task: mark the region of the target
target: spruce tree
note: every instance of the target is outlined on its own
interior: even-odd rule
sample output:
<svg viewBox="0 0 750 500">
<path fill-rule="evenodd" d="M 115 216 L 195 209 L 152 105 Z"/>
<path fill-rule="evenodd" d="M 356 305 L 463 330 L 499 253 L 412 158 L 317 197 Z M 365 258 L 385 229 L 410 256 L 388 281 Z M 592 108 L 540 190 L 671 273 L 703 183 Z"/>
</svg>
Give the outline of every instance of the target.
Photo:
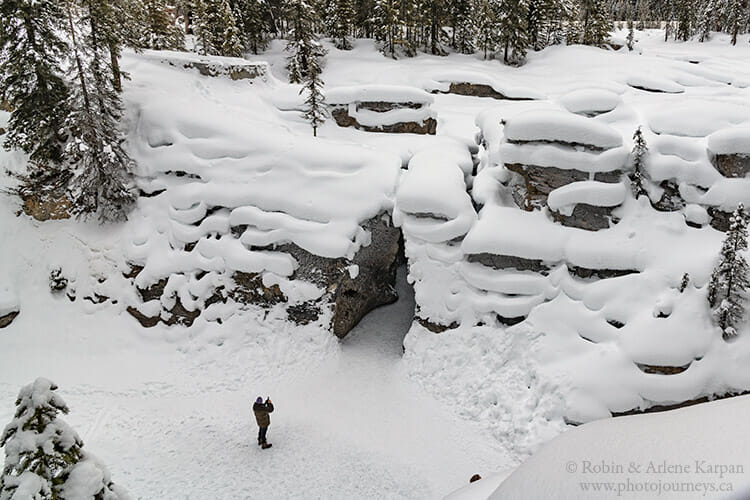
<svg viewBox="0 0 750 500">
<path fill-rule="evenodd" d="M 194 29 L 197 47 L 201 54 L 209 55 L 233 56 L 238 57 L 242 55 L 242 44 L 240 40 L 240 33 L 237 27 L 235 18 L 228 0 L 195 0 L 195 18 Z"/>
<path fill-rule="evenodd" d="M 626 38 L 626 44 L 629 51 L 632 51 L 634 47 L 634 21 L 632 20 L 628 20 L 627 24 L 628 30 L 628 34 Z"/>
<path fill-rule="evenodd" d="M 730 218 L 730 226 L 721 249 L 719 262 L 713 272 L 709 286 L 708 299 L 715 319 L 722 330 L 725 339 L 737 335 L 737 328 L 745 318 L 745 314 L 750 286 L 750 268 L 743 254 L 748 248 L 748 214 L 744 211 L 744 207 L 741 203 Z"/>
<path fill-rule="evenodd" d="M 454 50 L 464 54 L 472 54 L 475 50 L 475 46 L 474 41 L 476 37 L 476 21 L 471 0 L 456 0 L 450 3 L 451 11 L 452 39 L 451 44 Z"/>
<path fill-rule="evenodd" d="M 374 15 L 375 32 L 376 38 L 381 44 L 381 52 L 395 59 L 396 57 L 396 43 L 399 38 L 400 24 L 398 7 L 395 0 L 376 0 Z"/>
<path fill-rule="evenodd" d="M 159 50 L 182 50 L 184 47 L 184 34 L 181 28 L 176 25 L 167 10 L 167 6 L 165 0 L 143 0 L 143 2 L 140 14 L 141 19 L 140 24 L 143 31 L 140 45 L 149 48 Z"/>
<path fill-rule="evenodd" d="M 677 39 L 685 41 L 689 40 L 693 33 L 695 18 L 694 0 L 677 0 L 676 4 L 678 25 L 677 30 Z"/>
<path fill-rule="evenodd" d="M 267 31 L 264 19 L 264 15 L 266 4 L 265 0 L 233 0 L 231 5 L 237 27 L 240 32 L 240 38 L 244 46 L 254 54 L 258 54 L 267 47 Z"/>
<path fill-rule="evenodd" d="M 81 5 L 77 9 L 70 1 L 65 5 L 72 48 L 71 81 L 67 107 L 70 111 L 64 123 L 67 139 L 63 162 L 67 169 L 72 175 L 68 188 L 73 204 L 73 212 L 81 217 L 96 213 L 101 222 L 116 222 L 125 220 L 136 199 L 129 186 L 129 176 L 134 164 L 122 147 L 123 137 L 117 126 L 122 113 L 120 99 L 109 76 L 111 71 L 107 50 L 97 39 L 97 20 L 92 16 L 100 10 L 99 3 L 107 0 L 81 0 Z"/>
<path fill-rule="evenodd" d="M 638 198 L 643 195 L 648 195 L 645 186 L 644 158 L 648 151 L 647 144 L 639 126 L 633 136 L 634 144 L 632 154 L 633 172 L 629 175 L 634 196 Z"/>
<path fill-rule="evenodd" d="M 60 63 L 67 55 L 69 48 L 61 36 L 63 15 L 58 0 L 2 0 L 0 4 L 0 79 L 0 96 L 10 104 L 12 110 L 4 144 L 5 148 L 19 148 L 30 155 L 30 159 L 42 169 L 48 164 L 59 161 L 62 156 L 63 140 L 59 132 L 67 112 L 65 105 L 68 93 Z"/>
<path fill-rule="evenodd" d="M 335 46 L 341 50 L 349 50 L 353 47 L 350 38 L 350 33 L 354 24 L 355 11 L 351 0 L 334 0 L 332 12 L 330 18 L 331 27 L 330 32 L 332 38 Z"/>
<path fill-rule="evenodd" d="M 499 16 L 498 20 L 499 34 L 499 44 L 503 52 L 503 59 L 506 64 L 519 64 L 524 61 L 529 45 L 526 28 L 526 14 L 528 10 L 526 0 L 500 0 L 499 5 Z"/>
<path fill-rule="evenodd" d="M 320 44 L 314 31 L 316 16 L 311 6 L 304 0 L 292 0 L 288 8 L 288 17 L 291 25 L 290 38 L 287 43 L 286 49 L 288 53 L 287 60 L 287 67 L 290 83 L 300 83 L 308 77 L 307 72 L 312 59 L 317 59 L 319 64 L 325 52 Z"/>
<path fill-rule="evenodd" d="M 690 283 L 690 276 L 688 273 L 684 273 L 683 277 L 682 277 L 679 289 L 680 293 L 683 293 L 687 288 Z"/>
<path fill-rule="evenodd" d="M 0 438 L 0 446 L 4 447 L 6 459 L 0 480 L 0 500 L 31 499 L 67 499 L 80 498 L 80 485 L 85 484 L 94 499 L 119 500 L 121 492 L 110 480 L 109 472 L 83 450 L 83 443 L 77 433 L 62 420 L 57 417 L 59 413 L 67 414 L 69 410 L 63 399 L 55 392 L 58 387 L 48 379 L 38 378 L 35 382 L 22 388 L 15 402 L 16 410 L 13 419 L 5 428 Z M 71 482 L 77 486 L 72 491 Z"/>
<path fill-rule="evenodd" d="M 311 125 L 313 129 L 313 135 L 317 137 L 317 129 L 325 120 L 328 114 L 324 100 L 324 96 L 322 92 L 323 82 L 320 78 L 321 69 L 318 59 L 313 57 L 309 59 L 308 65 L 302 88 L 300 94 L 306 93 L 305 106 L 303 116 Z"/>
<path fill-rule="evenodd" d="M 699 36 L 699 42 L 706 42 L 710 37 L 710 32 L 715 29 L 717 21 L 717 4 L 716 0 L 706 0 L 704 3 L 697 20 L 697 32 Z"/>
<path fill-rule="evenodd" d="M 603 46 L 609 37 L 612 28 L 612 24 L 604 0 L 581 0 L 580 4 L 581 26 L 581 43 L 585 45 Z"/>
<path fill-rule="evenodd" d="M 726 25 L 727 31 L 731 36 L 731 45 L 736 46 L 738 35 L 748 23 L 748 12 L 747 7 L 743 4 L 743 0 L 727 0 L 728 2 L 726 8 Z"/>
<path fill-rule="evenodd" d="M 495 0 L 476 0 L 475 6 L 475 10 L 478 21 L 477 30 L 477 44 L 478 48 L 483 54 L 483 58 L 487 59 L 488 55 L 492 55 L 496 52 L 499 41 L 498 33 L 499 31 L 499 17 L 498 6 Z"/>
</svg>

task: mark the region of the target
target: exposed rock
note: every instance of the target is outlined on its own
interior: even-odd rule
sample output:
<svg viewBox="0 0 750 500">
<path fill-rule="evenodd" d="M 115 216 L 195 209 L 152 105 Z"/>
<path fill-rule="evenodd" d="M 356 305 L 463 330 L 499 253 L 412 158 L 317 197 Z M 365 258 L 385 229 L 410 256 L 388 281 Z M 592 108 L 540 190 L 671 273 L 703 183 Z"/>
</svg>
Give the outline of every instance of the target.
<svg viewBox="0 0 750 500">
<path fill-rule="evenodd" d="M 212 77 L 227 76 L 233 80 L 250 80 L 267 76 L 268 67 L 264 64 L 255 64 L 251 63 L 243 64 L 223 64 L 219 65 L 208 61 L 192 61 L 181 64 L 185 68 L 194 68 L 198 70 L 201 75 Z"/>
<path fill-rule="evenodd" d="M 750 155 L 736 154 L 718 154 L 713 157 L 713 163 L 715 167 L 724 177 L 733 178 L 746 178 L 750 172 Z"/>
<path fill-rule="evenodd" d="M 434 333 L 442 333 L 450 329 L 454 329 L 458 327 L 458 323 L 453 322 L 449 325 L 445 325 L 437 323 L 432 322 L 419 316 L 415 316 L 415 320 L 422 326 L 426 329 Z"/>
<path fill-rule="evenodd" d="M 387 112 L 396 109 L 401 109 L 405 108 L 412 109 L 421 109 L 423 105 L 422 103 L 405 102 L 393 102 L 371 101 L 364 102 L 358 102 L 356 106 L 358 110 L 363 109 L 369 110 L 375 112 Z"/>
<path fill-rule="evenodd" d="M 506 168 L 520 175 L 523 181 L 522 188 L 514 190 L 514 199 L 519 207 L 525 210 L 530 210 L 545 206 L 550 192 L 565 185 L 575 182 L 590 180 L 590 173 L 574 169 L 561 169 L 554 167 L 543 167 L 531 165 L 515 164 L 505 164 Z M 601 182 L 612 183 L 620 182 L 622 172 L 618 170 L 610 172 L 599 172 L 595 173 L 593 180 Z"/>
<path fill-rule="evenodd" d="M 3 99 L 0 99 L 0 111 L 3 111 L 11 113 L 13 110 L 13 108 L 9 102 Z"/>
<path fill-rule="evenodd" d="M 236 286 L 229 294 L 232 299 L 240 303 L 247 304 L 251 303 L 265 307 L 270 307 L 279 303 L 286 302 L 287 300 L 279 286 L 274 284 L 267 288 L 262 282 L 262 276 L 257 273 L 248 273 L 237 271 L 233 273 L 232 278 Z"/>
<path fill-rule="evenodd" d="M 489 85 L 483 84 L 478 84 L 466 82 L 452 82 L 450 85 L 446 93 L 468 96 L 481 97 L 488 97 L 500 100 L 534 100 L 529 97 L 509 97 L 500 92 L 499 92 Z"/>
<path fill-rule="evenodd" d="M 312 301 L 308 301 L 301 304 L 292 305 L 287 308 L 287 313 L 288 319 L 296 323 L 297 324 L 304 325 L 318 320 L 322 311 L 321 310 L 319 305 Z"/>
<path fill-rule="evenodd" d="M 650 203 L 657 210 L 667 212 L 679 211 L 685 207 L 685 201 L 682 197 L 679 191 L 679 187 L 674 182 L 667 180 L 660 182 L 660 186 L 663 190 L 662 195 L 658 201 Z"/>
<path fill-rule="evenodd" d="M 565 215 L 550 209 L 550 214 L 553 219 L 565 226 L 594 231 L 610 228 L 611 214 L 614 207 L 605 207 L 595 206 L 583 203 L 580 203 L 575 205 L 571 215 Z"/>
<path fill-rule="evenodd" d="M 360 124 L 356 119 L 348 114 L 348 107 L 334 106 L 331 111 L 331 115 L 339 126 L 344 127 L 353 127 L 359 130 L 370 132 L 395 133 L 401 133 L 426 134 L 433 135 L 436 133 L 437 121 L 433 118 L 428 118 L 421 122 L 402 122 L 386 125 L 382 125 L 371 127 Z M 386 106 L 394 103 L 377 103 Z"/>
<path fill-rule="evenodd" d="M 10 325 L 15 318 L 19 315 L 20 311 L 12 311 L 4 315 L 0 316 L 0 328 L 4 328 Z"/>
<path fill-rule="evenodd" d="M 729 223 L 732 213 L 723 211 L 718 209 L 714 207 L 708 207 L 707 211 L 710 217 L 710 226 L 719 231 L 726 232 L 729 230 Z"/>
<path fill-rule="evenodd" d="M 2 127 L 0 127 L 0 136 L 4 135 L 6 132 L 6 130 Z"/>
<path fill-rule="evenodd" d="M 691 362 L 683 366 L 669 366 L 651 365 L 636 363 L 638 368 L 645 373 L 650 374 L 669 375 L 673 375 L 685 372 L 691 365 Z"/>
<path fill-rule="evenodd" d="M 550 269 L 542 260 L 536 259 L 530 259 L 507 255 L 501 255 L 484 253 L 478 254 L 471 254 L 467 256 L 468 262 L 479 263 L 497 270 L 508 269 L 514 269 L 522 271 L 533 271 L 543 275 L 547 275 Z"/>
<path fill-rule="evenodd" d="M 34 195 L 28 196 L 23 199 L 23 212 L 39 221 L 56 220 L 67 219 L 71 217 L 72 202 L 65 196 L 56 197 L 52 195 Z"/>
<path fill-rule="evenodd" d="M 626 269 L 619 270 L 613 269 L 594 269 L 568 264 L 567 267 L 570 274 L 583 279 L 589 279 L 593 278 L 602 279 L 608 279 L 639 273 L 639 271 Z"/>
<path fill-rule="evenodd" d="M 526 316 L 512 317 L 505 317 L 499 314 L 495 316 L 499 322 L 504 325 L 508 326 L 512 326 L 522 322 L 526 319 Z"/>
<path fill-rule="evenodd" d="M 678 403 L 660 404 L 655 404 L 644 409 L 637 408 L 621 412 L 612 412 L 612 417 L 627 416 L 648 413 L 653 413 L 667 411 L 687 407 L 712 401 L 750 394 L 750 391 L 743 391 L 739 392 L 729 392 L 727 393 L 714 395 L 710 397 L 706 396 Z"/>
</svg>

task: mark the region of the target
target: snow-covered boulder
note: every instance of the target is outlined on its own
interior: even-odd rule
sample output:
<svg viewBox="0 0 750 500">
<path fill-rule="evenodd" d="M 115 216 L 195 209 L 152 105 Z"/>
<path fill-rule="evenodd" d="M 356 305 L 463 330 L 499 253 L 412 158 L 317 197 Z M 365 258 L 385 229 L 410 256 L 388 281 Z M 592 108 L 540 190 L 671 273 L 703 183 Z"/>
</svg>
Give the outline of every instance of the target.
<svg viewBox="0 0 750 500">
<path fill-rule="evenodd" d="M 683 86 L 669 79 L 660 76 L 639 74 L 628 77 L 626 83 L 633 88 L 649 92 L 676 94 L 683 93 L 685 90 Z"/>
<path fill-rule="evenodd" d="M 617 94 L 609 90 L 598 88 L 587 88 L 585 89 L 580 89 L 567 93 L 560 98 L 560 103 L 570 112 L 587 116 L 594 116 L 611 111 L 617 107 L 622 102 L 622 98 Z"/>
<path fill-rule="evenodd" d="M 568 184 L 556 189 L 550 193 L 547 202 L 554 219 L 567 226 L 590 230 L 598 230 L 608 228 L 613 209 L 623 204 L 627 196 L 627 187 L 621 183 L 606 183 L 595 181 L 581 181 Z"/>
<path fill-rule="evenodd" d="M 384 85 L 364 85 L 362 86 L 338 87 L 326 92 L 326 101 L 331 109 L 331 115 L 338 125 L 344 127 L 351 127 L 371 132 L 430 134 L 435 135 L 437 123 L 435 113 L 430 107 L 434 98 L 422 90 L 411 87 Z"/>
<path fill-rule="evenodd" d="M 604 123 L 574 114 L 555 110 L 532 110 L 515 116 L 507 121 L 505 128 L 505 136 L 509 142 L 517 143 L 532 142 L 545 142 L 558 143 L 575 146 L 579 145 L 592 150 L 605 150 L 621 146 L 623 142 L 622 137 L 618 132 Z"/>
<path fill-rule="evenodd" d="M 470 71 L 457 71 L 439 71 L 431 75 L 432 81 L 427 84 L 425 88 L 434 93 L 447 93 L 466 96 L 479 97 L 486 97 L 501 100 L 519 101 L 545 99 L 544 95 L 529 88 L 517 85 L 509 85 L 505 82 L 501 82 L 485 73 Z"/>
<path fill-rule="evenodd" d="M 14 319 L 18 316 L 20 312 L 19 301 L 17 295 L 8 288 L 0 288 L 0 328 L 4 328 L 11 324 Z"/>
<path fill-rule="evenodd" d="M 250 61 L 239 57 L 203 56 L 190 52 L 146 50 L 143 55 L 144 58 L 155 60 L 167 65 L 196 70 L 203 76 L 216 77 L 226 77 L 232 80 L 253 80 L 257 79 L 265 81 L 269 73 L 268 63 L 264 62 Z"/>
<path fill-rule="evenodd" d="M 731 178 L 746 178 L 750 172 L 750 127 L 737 127 L 735 128 L 723 129 L 708 136 L 708 149 L 716 168 L 723 176 Z"/>
</svg>

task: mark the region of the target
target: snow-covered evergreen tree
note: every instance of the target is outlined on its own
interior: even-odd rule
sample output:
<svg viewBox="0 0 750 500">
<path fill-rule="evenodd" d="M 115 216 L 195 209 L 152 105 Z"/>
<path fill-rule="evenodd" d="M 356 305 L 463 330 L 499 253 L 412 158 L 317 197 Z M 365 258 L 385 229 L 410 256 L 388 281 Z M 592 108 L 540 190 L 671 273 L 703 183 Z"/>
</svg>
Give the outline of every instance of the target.
<svg viewBox="0 0 750 500">
<path fill-rule="evenodd" d="M 307 70 L 303 82 L 303 86 L 299 94 L 306 94 L 303 116 L 311 125 L 313 130 L 313 135 L 317 137 L 317 129 L 325 120 L 328 115 L 327 109 L 324 100 L 324 96 L 322 91 L 324 82 L 320 79 L 321 69 L 318 59 L 314 57 L 309 59 Z"/>
<path fill-rule="evenodd" d="M 604 0 L 580 0 L 580 13 L 581 27 L 580 40 L 583 45 L 603 46 L 608 39 L 612 28 L 612 23 Z"/>
<path fill-rule="evenodd" d="M 693 33 L 695 22 L 695 9 L 694 0 L 677 0 L 675 5 L 678 24 L 676 38 L 685 41 L 689 40 Z"/>
<path fill-rule="evenodd" d="M 729 338 L 737 335 L 737 328 L 745 318 L 748 299 L 748 290 L 750 290 L 750 268 L 743 253 L 747 251 L 748 245 L 748 215 L 745 211 L 744 207 L 741 203 L 730 218 L 730 226 L 720 252 L 720 260 L 713 273 L 709 285 L 708 298 L 714 317 L 721 329 L 725 338 Z"/>
<path fill-rule="evenodd" d="M 495 0 L 475 0 L 475 14 L 477 18 L 477 47 L 483 54 L 484 60 L 496 52 L 499 41 L 498 33 L 499 29 L 498 16 L 499 18 L 498 6 Z"/>
<path fill-rule="evenodd" d="M 683 277 L 682 277 L 680 286 L 679 290 L 682 294 L 687 288 L 690 283 L 690 276 L 688 273 L 684 273 Z"/>
<path fill-rule="evenodd" d="M 632 151 L 632 156 L 633 170 L 630 176 L 633 194 L 637 198 L 643 195 L 648 195 L 645 186 L 644 158 L 648 151 L 647 144 L 639 126 L 633 136 L 634 145 Z"/>
<path fill-rule="evenodd" d="M 523 62 L 529 46 L 529 41 L 527 36 L 526 17 L 528 10 L 527 0 L 499 0 L 499 15 L 498 19 L 499 35 L 499 43 L 500 47 L 503 51 L 503 59 L 506 64 L 519 64 Z"/>
<path fill-rule="evenodd" d="M 240 32 L 237 26 L 235 18 L 228 0 L 196 0 L 194 16 L 195 16 L 194 26 L 197 48 L 203 55 L 242 56 L 242 43 L 240 39 Z"/>
<path fill-rule="evenodd" d="M 333 7 L 330 18 L 330 33 L 335 46 L 341 50 L 349 50 L 353 47 L 350 38 L 350 34 L 354 25 L 354 21 L 355 11 L 351 0 L 334 0 Z"/>
<path fill-rule="evenodd" d="M 16 409 L 13 419 L 5 428 L 0 438 L 0 444 L 5 450 L 5 462 L 0 479 L 0 500 L 50 499 L 71 500 L 85 498 L 104 500 L 117 500 L 121 498 L 120 490 L 112 484 L 109 473 L 100 463 L 83 450 L 83 443 L 77 433 L 62 420 L 57 418 L 59 413 L 67 414 L 69 410 L 65 402 L 56 392 L 57 386 L 47 379 L 39 378 L 33 383 L 22 388 L 15 403 Z"/>
<path fill-rule="evenodd" d="M 708 0 L 704 2 L 697 21 L 697 34 L 698 32 L 700 42 L 704 42 L 708 40 L 710 36 L 710 32 L 716 28 L 718 8 L 717 7 L 717 0 Z"/>
<path fill-rule="evenodd" d="M 67 113 L 65 106 L 68 92 L 64 79 L 64 72 L 60 65 L 67 55 L 69 48 L 60 35 L 64 17 L 57 0 L 5 0 L 0 2 L 0 94 L 12 107 L 7 134 L 3 145 L 9 148 L 19 148 L 29 154 L 32 161 L 37 162 L 41 168 L 51 162 L 59 161 L 62 155 L 63 141 L 59 131 Z"/>
<path fill-rule="evenodd" d="M 381 51 L 392 58 L 396 58 L 396 45 L 399 38 L 400 24 L 398 7 L 395 0 L 376 0 L 374 12 L 374 17 L 375 33 L 377 40 L 381 42 Z"/>
<path fill-rule="evenodd" d="M 634 47 L 634 22 L 632 19 L 627 21 L 628 34 L 626 38 L 626 45 L 629 51 L 632 51 Z"/>
<path fill-rule="evenodd" d="M 240 32 L 240 38 L 244 46 L 254 54 L 257 54 L 266 49 L 267 41 L 266 26 L 264 20 L 265 0 L 232 0 L 231 5 L 237 27 Z"/>
<path fill-rule="evenodd" d="M 73 212 L 80 216 L 97 214 L 101 222 L 116 222 L 125 220 L 135 200 L 128 179 L 134 163 L 122 148 L 123 136 L 118 127 L 122 111 L 120 99 L 109 76 L 111 72 L 109 54 L 97 39 L 97 20 L 94 15 L 102 12 L 101 0 L 80 0 L 80 7 L 69 2 L 65 4 L 72 51 L 70 90 L 66 108 L 70 111 L 63 124 L 68 138 L 62 162 L 73 175 L 67 187 L 73 203 Z"/>
<path fill-rule="evenodd" d="M 744 30 L 748 23 L 750 12 L 746 3 L 747 0 L 727 0 L 726 13 L 726 30 L 731 36 L 731 44 L 736 46 L 738 34 Z"/>
<path fill-rule="evenodd" d="M 467 54 L 472 54 L 476 49 L 475 45 L 476 31 L 476 21 L 473 10 L 473 4 L 471 0 L 456 0 L 450 4 L 450 15 L 452 30 L 451 44 L 452 48 L 460 53 Z"/>
<path fill-rule="evenodd" d="M 305 0 L 292 0 L 288 7 L 288 18 L 291 25 L 290 38 L 287 43 L 286 49 L 288 53 L 287 60 L 287 67 L 290 83 L 300 83 L 308 77 L 307 72 L 312 59 L 317 59 L 318 65 L 326 52 L 319 42 L 314 30 L 316 15 L 310 4 Z"/>
<path fill-rule="evenodd" d="M 184 48 L 184 34 L 181 28 L 177 26 L 168 11 L 165 0 L 142 0 L 140 18 L 141 16 L 140 26 L 142 30 L 142 36 L 141 45 L 150 48 L 160 50 L 180 50 Z"/>
</svg>

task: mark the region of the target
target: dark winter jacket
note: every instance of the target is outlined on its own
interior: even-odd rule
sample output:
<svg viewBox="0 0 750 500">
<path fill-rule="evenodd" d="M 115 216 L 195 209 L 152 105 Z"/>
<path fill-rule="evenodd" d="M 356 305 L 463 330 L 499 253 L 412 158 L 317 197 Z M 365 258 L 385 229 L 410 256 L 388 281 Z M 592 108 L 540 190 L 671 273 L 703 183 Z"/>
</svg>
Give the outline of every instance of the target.
<svg viewBox="0 0 750 500">
<path fill-rule="evenodd" d="M 269 414 L 273 412 L 274 408 L 273 404 L 269 401 L 265 403 L 254 403 L 253 407 L 253 411 L 255 415 L 256 420 L 259 427 L 268 427 L 270 424 L 270 418 Z"/>
</svg>

